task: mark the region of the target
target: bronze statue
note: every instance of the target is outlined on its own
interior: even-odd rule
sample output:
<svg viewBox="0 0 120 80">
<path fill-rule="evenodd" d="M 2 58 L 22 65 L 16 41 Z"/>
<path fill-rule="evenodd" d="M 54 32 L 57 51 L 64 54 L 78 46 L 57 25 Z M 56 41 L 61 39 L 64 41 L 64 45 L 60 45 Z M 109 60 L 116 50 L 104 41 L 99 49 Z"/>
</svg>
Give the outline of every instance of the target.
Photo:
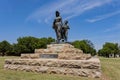
<svg viewBox="0 0 120 80">
<path fill-rule="evenodd" d="M 62 39 L 65 41 L 63 42 L 67 42 L 68 36 L 68 29 L 70 29 L 68 23 L 68 22 L 69 21 L 65 20 L 63 25 L 62 28 Z"/>
<path fill-rule="evenodd" d="M 56 13 L 56 18 L 54 19 L 53 26 L 54 31 L 55 30 L 57 38 L 57 42 L 59 43 L 61 39 L 61 35 L 62 23 L 62 19 L 59 12 L 57 10 Z"/>
<path fill-rule="evenodd" d="M 68 25 L 68 21 L 65 21 L 63 25 L 62 20 L 62 19 L 60 15 L 59 11 L 55 11 L 57 12 L 54 14 L 56 14 L 56 18 L 54 20 L 53 24 L 53 28 L 55 31 L 57 39 L 57 43 L 60 43 L 61 39 L 63 43 L 64 42 L 66 41 L 67 42 L 68 31 L 69 27 Z"/>
</svg>

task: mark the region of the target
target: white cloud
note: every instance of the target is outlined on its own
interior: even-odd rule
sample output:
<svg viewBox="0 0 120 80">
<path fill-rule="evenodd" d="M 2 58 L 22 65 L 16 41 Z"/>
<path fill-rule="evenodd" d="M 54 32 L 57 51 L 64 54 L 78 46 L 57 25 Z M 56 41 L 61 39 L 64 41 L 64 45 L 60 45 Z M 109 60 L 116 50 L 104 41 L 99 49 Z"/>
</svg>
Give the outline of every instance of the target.
<svg viewBox="0 0 120 80">
<path fill-rule="evenodd" d="M 87 19 L 87 21 L 92 23 L 95 22 L 106 19 L 107 18 L 114 16 L 118 14 L 120 14 L 120 10 L 118 10 L 118 11 L 110 13 L 104 15 L 98 16 L 92 19 Z"/>
<path fill-rule="evenodd" d="M 103 32 L 105 32 L 118 31 L 120 31 L 120 24 L 117 24 L 117 25 L 107 29 Z"/>
<path fill-rule="evenodd" d="M 57 9 L 58 10 L 62 13 L 62 17 L 63 15 L 65 19 L 70 19 L 74 17 L 78 16 L 84 12 L 90 10 L 94 8 L 99 7 L 103 5 L 111 2 L 111 0 L 88 0 L 90 1 L 86 0 L 60 0 L 55 2 L 54 2 L 46 4 L 45 4 L 38 9 L 28 16 L 26 20 L 28 21 L 31 20 L 35 20 L 39 22 L 40 20 L 44 22 L 48 22 L 47 23 L 53 18 L 54 18 L 54 13 Z"/>
</svg>

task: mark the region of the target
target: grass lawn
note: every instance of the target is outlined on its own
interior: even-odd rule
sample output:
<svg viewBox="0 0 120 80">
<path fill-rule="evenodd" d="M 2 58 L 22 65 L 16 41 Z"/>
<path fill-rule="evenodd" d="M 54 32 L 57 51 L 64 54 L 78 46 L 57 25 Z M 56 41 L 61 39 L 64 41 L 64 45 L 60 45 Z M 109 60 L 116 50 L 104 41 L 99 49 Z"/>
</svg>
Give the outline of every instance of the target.
<svg viewBox="0 0 120 80">
<path fill-rule="evenodd" d="M 102 67 L 102 72 L 103 74 L 101 78 L 100 79 L 98 78 L 94 78 L 80 77 L 76 76 L 64 75 L 48 74 L 44 74 L 36 73 L 28 72 L 16 71 L 8 70 L 4 70 L 3 65 L 4 67 L 4 60 L 7 58 L 17 58 L 15 57 L 0 57 L 0 80 L 120 80 L 120 58 L 100 58 Z"/>
<path fill-rule="evenodd" d="M 120 80 L 120 58 L 100 58 L 101 63 L 102 67 L 103 76 L 105 76 L 106 80 Z"/>
</svg>

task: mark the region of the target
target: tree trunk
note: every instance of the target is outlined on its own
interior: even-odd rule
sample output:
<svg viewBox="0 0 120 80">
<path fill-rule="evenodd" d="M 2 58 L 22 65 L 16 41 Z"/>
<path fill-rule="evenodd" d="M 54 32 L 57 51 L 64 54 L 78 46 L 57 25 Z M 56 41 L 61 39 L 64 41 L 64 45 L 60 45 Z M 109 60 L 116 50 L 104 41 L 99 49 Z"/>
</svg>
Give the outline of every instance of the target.
<svg viewBox="0 0 120 80">
<path fill-rule="evenodd" d="M 2 56 L 3 58 L 5 54 L 5 53 L 3 51 Z"/>
</svg>

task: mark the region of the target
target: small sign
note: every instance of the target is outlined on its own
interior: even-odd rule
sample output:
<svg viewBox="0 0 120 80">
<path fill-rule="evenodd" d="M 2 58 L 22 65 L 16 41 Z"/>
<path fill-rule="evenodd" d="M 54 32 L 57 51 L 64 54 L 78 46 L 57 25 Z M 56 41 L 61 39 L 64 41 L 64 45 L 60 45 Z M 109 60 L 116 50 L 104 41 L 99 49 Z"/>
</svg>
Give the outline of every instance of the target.
<svg viewBox="0 0 120 80">
<path fill-rule="evenodd" d="M 40 58 L 58 58 L 58 54 L 40 54 Z"/>
</svg>

